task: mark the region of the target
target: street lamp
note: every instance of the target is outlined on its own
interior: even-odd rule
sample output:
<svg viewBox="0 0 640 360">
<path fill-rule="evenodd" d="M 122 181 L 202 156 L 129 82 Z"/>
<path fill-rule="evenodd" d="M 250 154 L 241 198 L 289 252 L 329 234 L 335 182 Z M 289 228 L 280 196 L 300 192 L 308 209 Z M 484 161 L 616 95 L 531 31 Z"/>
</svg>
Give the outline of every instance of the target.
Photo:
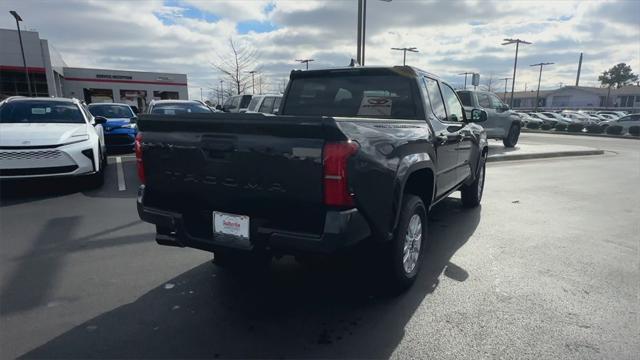
<svg viewBox="0 0 640 360">
<path fill-rule="evenodd" d="M 315 60 L 313 59 L 297 59 L 294 61 L 298 62 L 307 64 L 306 65 L 306 70 L 310 69 L 309 68 L 309 62 L 313 62 Z"/>
<path fill-rule="evenodd" d="M 255 94 L 255 73 L 257 73 L 257 71 L 254 70 L 247 72 L 252 75 L 252 94 Z"/>
<path fill-rule="evenodd" d="M 32 94 L 29 76 L 28 69 L 26 64 L 26 60 L 24 52 L 23 44 L 21 36 L 21 30 L 19 24 L 20 21 L 23 21 L 19 14 L 16 11 L 12 10 L 8 12 L 15 18 L 16 22 L 20 45 L 23 62 L 24 69 L 28 88 L 28 92 L 29 96 L 32 96 Z"/>
<path fill-rule="evenodd" d="M 475 73 L 471 72 L 464 72 L 457 75 L 464 75 L 465 77 L 464 88 L 466 91 L 467 79 L 467 75 L 472 74 L 472 75 Z"/>
<path fill-rule="evenodd" d="M 416 47 L 413 47 L 409 48 L 405 47 L 403 48 L 391 48 L 392 50 L 403 51 L 403 66 L 407 65 L 406 64 L 406 55 L 407 51 L 412 52 L 418 53 L 419 52 Z"/>
<path fill-rule="evenodd" d="M 357 63 L 363 66 L 365 65 L 365 58 L 366 20 L 366 8 L 367 0 L 358 0 L 358 10 L 357 47 Z M 386 2 L 390 2 L 393 0 L 379 0 Z"/>
<path fill-rule="evenodd" d="M 537 111 L 538 105 L 539 92 L 540 88 L 541 76 L 543 66 L 554 64 L 555 63 L 549 62 L 545 63 L 541 63 L 529 65 L 532 66 L 539 66 L 540 68 L 539 74 L 539 78 L 537 90 L 536 95 L 536 99 L 534 107 L 534 111 Z"/>
<path fill-rule="evenodd" d="M 503 80 L 505 81 L 505 85 L 504 92 L 503 100 L 506 104 L 507 99 L 506 101 L 507 93 L 507 83 L 510 78 L 507 77 L 503 78 L 502 78 L 498 80 Z"/>
<path fill-rule="evenodd" d="M 502 39 L 506 42 L 501 45 L 509 45 L 515 43 L 516 43 L 516 48 L 514 66 L 513 76 L 512 81 L 512 85 L 510 103 L 510 107 L 513 107 L 513 102 L 514 90 L 516 73 L 519 45 L 520 43 L 525 44 L 531 44 L 531 42 L 529 42 L 519 39 Z"/>
</svg>

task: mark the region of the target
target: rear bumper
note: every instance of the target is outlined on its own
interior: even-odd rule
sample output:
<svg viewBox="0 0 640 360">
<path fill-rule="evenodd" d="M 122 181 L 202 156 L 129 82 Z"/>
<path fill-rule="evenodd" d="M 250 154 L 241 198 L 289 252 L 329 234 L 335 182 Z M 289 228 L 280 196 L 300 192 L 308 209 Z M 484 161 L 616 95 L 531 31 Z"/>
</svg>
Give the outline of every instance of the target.
<svg viewBox="0 0 640 360">
<path fill-rule="evenodd" d="M 326 212 L 323 234 L 317 234 L 287 231 L 259 226 L 251 229 L 249 245 L 239 245 L 224 239 L 195 237 L 188 233 L 181 214 L 156 208 L 144 206 L 144 184 L 138 190 L 137 205 L 138 214 L 143 221 L 157 225 L 156 241 L 162 245 L 185 247 L 190 247 L 208 251 L 214 251 L 221 248 L 235 248 L 248 251 L 256 249 L 278 251 L 289 254 L 304 253 L 321 253 L 328 254 L 353 245 L 370 236 L 371 232 L 368 224 L 360 212 L 356 208 L 342 211 L 330 211 Z"/>
</svg>

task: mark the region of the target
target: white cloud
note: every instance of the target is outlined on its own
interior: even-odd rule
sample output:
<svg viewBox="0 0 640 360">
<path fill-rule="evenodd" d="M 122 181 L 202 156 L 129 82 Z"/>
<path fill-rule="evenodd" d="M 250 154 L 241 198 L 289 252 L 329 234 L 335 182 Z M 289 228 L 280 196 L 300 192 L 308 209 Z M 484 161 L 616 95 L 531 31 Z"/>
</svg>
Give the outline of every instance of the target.
<svg viewBox="0 0 640 360">
<path fill-rule="evenodd" d="M 301 57 L 314 58 L 313 67 L 345 66 L 355 54 L 356 20 L 356 1 L 214 1 L 176 0 L 165 2 L 159 0 L 135 1 L 92 1 L 68 0 L 64 2 L 5 0 L 0 6 L 2 15 L 10 9 L 16 9 L 25 20 L 23 25 L 40 31 L 41 38 L 49 39 L 61 52 L 69 65 L 187 73 L 190 84 L 199 95 L 199 87 L 217 86 L 219 77 L 210 64 L 224 48 L 228 37 L 242 38 L 253 44 L 260 53 L 262 68 L 274 83 L 280 83 L 290 70 L 299 66 L 294 60 Z M 581 85 L 596 85 L 598 74 L 620 61 L 630 64 L 636 73 L 640 72 L 640 21 L 636 19 L 640 9 L 638 1 L 596 2 L 572 1 L 491 2 L 483 1 L 410 1 L 394 0 L 393 2 L 369 1 L 367 17 L 367 64 L 395 65 L 401 61 L 402 55 L 389 49 L 396 46 L 417 46 L 421 53 L 408 55 L 408 62 L 457 83 L 462 82 L 460 71 L 478 71 L 485 79 L 492 73 L 494 78 L 509 76 L 512 72 L 514 47 L 499 45 L 505 37 L 518 37 L 534 43 L 520 49 L 517 89 L 532 88 L 537 81 L 537 71 L 530 64 L 548 60 L 556 64 L 545 69 L 542 88 L 574 83 L 579 52 L 585 52 Z M 267 32 L 238 33 L 238 24 L 247 21 L 272 23 L 277 29 Z M 0 15 L 0 28 L 14 28 L 13 18 Z M 193 14 L 195 8 L 204 12 L 198 16 Z"/>
</svg>

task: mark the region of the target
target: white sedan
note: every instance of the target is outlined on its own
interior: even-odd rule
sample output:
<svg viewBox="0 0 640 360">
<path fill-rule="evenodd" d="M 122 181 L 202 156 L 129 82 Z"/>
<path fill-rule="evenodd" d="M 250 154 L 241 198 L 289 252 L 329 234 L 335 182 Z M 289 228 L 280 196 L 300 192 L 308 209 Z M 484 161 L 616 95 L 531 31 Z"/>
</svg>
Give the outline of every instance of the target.
<svg viewBox="0 0 640 360">
<path fill-rule="evenodd" d="M 106 153 L 102 124 L 106 122 L 105 118 L 92 116 L 85 106 L 78 99 L 13 97 L 0 102 L 0 179 L 32 178 L 38 177 L 87 175 L 93 186 L 100 186 L 104 180 L 104 166 L 106 166 Z"/>
</svg>

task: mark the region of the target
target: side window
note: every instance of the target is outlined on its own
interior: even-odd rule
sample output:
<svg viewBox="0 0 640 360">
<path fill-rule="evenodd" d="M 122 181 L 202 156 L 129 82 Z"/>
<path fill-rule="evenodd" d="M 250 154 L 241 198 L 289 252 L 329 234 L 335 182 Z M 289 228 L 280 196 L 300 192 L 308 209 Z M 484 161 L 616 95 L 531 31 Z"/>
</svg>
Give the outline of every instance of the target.
<svg viewBox="0 0 640 360">
<path fill-rule="evenodd" d="M 238 97 L 233 97 L 232 100 L 231 107 L 229 108 L 236 109 L 238 108 L 240 103 L 241 97 L 237 96 Z"/>
<path fill-rule="evenodd" d="M 258 97 L 253 97 L 247 108 L 247 111 L 257 111 L 258 101 L 259 103 L 260 98 Z"/>
<path fill-rule="evenodd" d="M 264 113 L 272 113 L 273 111 L 274 99 L 275 101 L 274 97 L 266 97 L 263 102 L 260 108 L 259 112 Z"/>
<path fill-rule="evenodd" d="M 483 108 L 492 108 L 491 103 L 491 101 L 488 95 L 483 93 L 477 93 L 477 98 L 479 106 Z"/>
<path fill-rule="evenodd" d="M 276 111 L 279 111 L 281 100 L 282 99 L 281 97 L 277 97 L 275 100 L 273 109 L 275 114 Z"/>
<path fill-rule="evenodd" d="M 491 94 L 489 95 L 491 103 L 491 108 L 497 109 L 505 105 L 503 103 L 496 95 L 493 94 Z"/>
<path fill-rule="evenodd" d="M 446 112 L 444 104 L 438 83 L 438 82 L 432 79 L 425 77 L 423 80 L 425 84 L 427 92 L 431 106 L 433 114 L 440 120 L 447 120 Z"/>
<path fill-rule="evenodd" d="M 443 98 L 444 98 L 448 114 L 447 121 L 456 122 L 462 122 L 464 119 L 464 111 L 462 106 L 455 92 L 449 85 L 443 83 L 442 90 Z"/>
</svg>

